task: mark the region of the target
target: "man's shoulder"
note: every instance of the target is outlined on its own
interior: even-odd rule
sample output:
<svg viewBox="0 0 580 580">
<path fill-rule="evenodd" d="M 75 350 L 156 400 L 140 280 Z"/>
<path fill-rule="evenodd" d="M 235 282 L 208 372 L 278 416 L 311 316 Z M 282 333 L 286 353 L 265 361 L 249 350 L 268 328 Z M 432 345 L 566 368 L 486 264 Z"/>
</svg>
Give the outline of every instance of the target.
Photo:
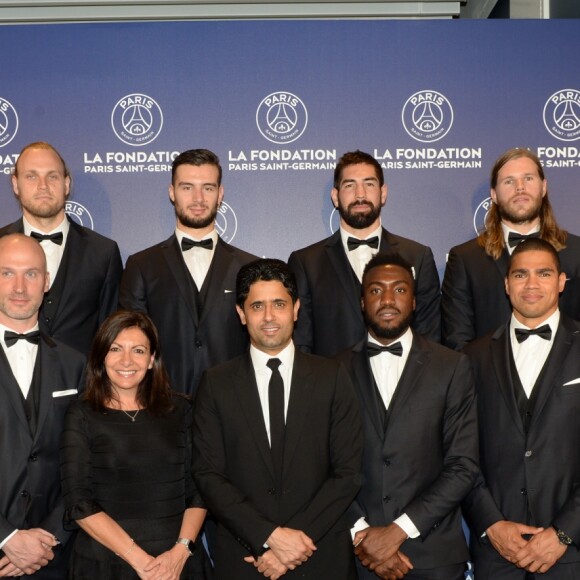
<svg viewBox="0 0 580 580">
<path fill-rule="evenodd" d="M 400 246 L 412 252 L 417 253 L 419 252 L 422 253 L 429 247 L 417 241 L 397 234 L 395 234 L 390 231 L 383 228 L 383 235 L 384 239 L 388 244 Z"/>
<path fill-rule="evenodd" d="M 235 259 L 241 265 L 257 260 L 259 257 L 237 247 L 230 244 L 219 238 L 218 241 L 218 245 L 220 245 L 224 251 L 232 255 Z"/>
<path fill-rule="evenodd" d="M 465 258 L 482 257 L 486 256 L 485 250 L 479 245 L 477 238 L 472 238 L 472 239 L 452 247 L 449 253 L 457 255 Z"/>
<path fill-rule="evenodd" d="M 96 248 L 98 248 L 102 251 L 118 251 L 118 246 L 117 242 L 87 227 L 71 222 L 68 236 L 77 234 L 84 239 L 87 244 Z"/>
<path fill-rule="evenodd" d="M 15 233 L 22 232 L 23 228 L 21 219 L 6 225 L 0 228 L 0 237 L 10 234 Z"/>
<path fill-rule="evenodd" d="M 307 246 L 293 251 L 290 256 L 290 259 L 305 260 L 312 259 L 323 254 L 325 250 L 325 248 L 336 243 L 340 235 L 339 230 L 332 235 Z"/>
<path fill-rule="evenodd" d="M 64 367 L 71 368 L 78 368 L 83 370 L 86 363 L 86 356 L 77 350 L 55 338 L 42 333 L 43 339 L 40 344 L 42 348 L 48 348 L 49 350 Z"/>
<path fill-rule="evenodd" d="M 129 256 L 128 261 L 147 262 L 156 256 L 160 255 L 169 248 L 175 243 L 175 235 L 171 235 L 169 238 L 163 241 L 139 251 Z"/>
</svg>

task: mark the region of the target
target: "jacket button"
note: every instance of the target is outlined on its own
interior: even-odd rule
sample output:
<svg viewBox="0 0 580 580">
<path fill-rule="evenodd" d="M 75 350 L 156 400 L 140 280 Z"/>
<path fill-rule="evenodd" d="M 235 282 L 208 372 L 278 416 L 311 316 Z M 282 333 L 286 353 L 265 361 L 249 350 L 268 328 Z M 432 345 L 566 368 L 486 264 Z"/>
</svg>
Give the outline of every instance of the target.
<svg viewBox="0 0 580 580">
<path fill-rule="evenodd" d="M 391 464 L 390 460 L 384 460 L 383 464 L 384 466 L 385 467 L 389 467 Z"/>
<path fill-rule="evenodd" d="M 527 458 L 532 456 L 533 454 L 534 453 L 530 450 L 527 450 L 524 455 Z"/>
<path fill-rule="evenodd" d="M 200 348 L 202 346 L 202 342 L 200 340 L 196 340 L 194 344 L 195 344 L 195 347 Z"/>
<path fill-rule="evenodd" d="M 29 460 L 34 462 L 35 461 L 38 459 L 37 455 L 33 453 L 29 456 Z"/>
<path fill-rule="evenodd" d="M 273 495 L 277 494 L 276 493 L 276 489 L 275 488 L 272 488 L 268 489 L 268 494 Z"/>
<path fill-rule="evenodd" d="M 520 493 L 523 495 L 527 495 L 527 489 L 525 488 L 521 488 Z"/>
<path fill-rule="evenodd" d="M 25 498 L 29 496 L 29 495 L 28 491 L 24 490 L 23 490 L 20 495 Z"/>
<path fill-rule="evenodd" d="M 385 496 L 381 499 L 383 499 L 383 502 L 388 503 L 392 500 L 391 499 L 390 496 Z"/>
</svg>

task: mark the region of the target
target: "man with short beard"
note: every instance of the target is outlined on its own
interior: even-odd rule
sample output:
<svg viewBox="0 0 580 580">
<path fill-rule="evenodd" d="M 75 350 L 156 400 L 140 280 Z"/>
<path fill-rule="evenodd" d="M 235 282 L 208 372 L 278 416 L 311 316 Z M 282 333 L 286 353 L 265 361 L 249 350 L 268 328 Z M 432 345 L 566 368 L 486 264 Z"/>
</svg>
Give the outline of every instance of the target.
<svg viewBox="0 0 580 580">
<path fill-rule="evenodd" d="M 167 240 L 129 257 L 122 278 L 119 303 L 122 309 L 143 311 L 149 314 L 158 328 L 165 363 L 170 376 L 172 389 L 193 395 L 204 370 L 243 353 L 248 348 L 248 337 L 235 311 L 235 281 L 239 267 L 257 258 L 226 243 L 219 237 L 215 228 L 215 218 L 223 198 L 222 171 L 218 157 L 211 151 L 204 149 L 193 149 L 181 153 L 173 162 L 169 197 L 176 213 L 176 232 Z"/>
<path fill-rule="evenodd" d="M 492 204 L 486 217 L 484 230 L 478 237 L 451 249 L 449 254 L 442 286 L 442 333 L 443 343 L 452 348 L 461 349 L 471 341 L 497 329 L 510 315 L 511 307 L 505 291 L 504 283 L 509 257 L 519 243 L 529 237 L 538 237 L 548 242 L 558 251 L 563 271 L 566 275 L 566 284 L 560 299 L 560 309 L 571 318 L 580 320 L 580 237 L 569 233 L 558 226 L 549 200 L 547 182 L 541 162 L 532 151 L 522 148 L 512 148 L 499 157 L 492 169 L 490 183 Z"/>
<path fill-rule="evenodd" d="M 360 580 L 404 578 L 419 580 L 463 580 L 468 558 L 468 551 L 461 523 L 460 502 L 470 491 L 478 473 L 478 439 L 474 388 L 471 369 L 467 357 L 427 339 L 410 328 L 415 302 L 415 285 L 410 264 L 396 254 L 377 254 L 366 266 L 363 277 L 361 304 L 368 336 L 337 357 L 348 369 L 359 399 L 363 422 L 364 444 L 361 488 L 350 510 L 355 553 L 358 557 L 358 575 Z"/>
<path fill-rule="evenodd" d="M 340 229 L 328 238 L 291 254 L 288 263 L 296 275 L 302 307 L 299 316 L 294 336 L 295 343 L 304 351 L 325 356 L 333 356 L 363 338 L 366 334 L 365 325 L 360 308 L 361 279 L 365 264 L 378 252 L 397 252 L 411 263 L 416 284 L 416 307 L 412 323 L 414 330 L 438 341 L 440 337 L 440 316 L 439 312 L 440 294 L 439 279 L 431 249 L 412 240 L 392 234 L 381 226 L 380 212 L 387 199 L 387 190 L 381 166 L 371 155 L 357 150 L 343 155 L 337 164 L 334 175 L 334 186 L 331 192 L 331 200 L 340 213 Z"/>
<path fill-rule="evenodd" d="M 77 223 L 66 215 L 65 207 L 71 191 L 71 174 L 59 152 L 47 142 L 34 142 L 24 147 L 19 156 L 11 178 L 14 194 L 22 210 L 22 218 L 0 229 L 0 236 L 16 233 L 23 233 L 38 240 L 46 256 L 50 283 L 39 314 L 40 330 L 87 355 L 98 326 L 117 308 L 119 284 L 122 272 L 122 261 L 117 243 Z"/>
</svg>

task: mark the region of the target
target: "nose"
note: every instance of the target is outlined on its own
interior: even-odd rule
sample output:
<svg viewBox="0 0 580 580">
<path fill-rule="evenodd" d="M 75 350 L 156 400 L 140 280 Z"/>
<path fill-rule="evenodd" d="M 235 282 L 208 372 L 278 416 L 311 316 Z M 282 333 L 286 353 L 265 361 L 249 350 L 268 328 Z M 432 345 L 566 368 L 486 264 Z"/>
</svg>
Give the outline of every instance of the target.
<svg viewBox="0 0 580 580">
<path fill-rule="evenodd" d="M 381 303 L 385 305 L 393 305 L 395 302 L 395 295 L 394 291 L 387 289 L 381 294 Z"/>
<path fill-rule="evenodd" d="M 38 176 L 37 184 L 39 189 L 48 189 L 48 181 L 46 177 L 42 175 Z"/>
<path fill-rule="evenodd" d="M 20 275 L 18 274 L 14 276 L 14 292 L 21 294 L 25 292 L 25 279 L 24 275 Z"/>
<path fill-rule="evenodd" d="M 356 188 L 355 195 L 356 199 L 364 199 L 366 196 L 366 192 L 364 183 L 358 183 L 356 184 Z"/>
<path fill-rule="evenodd" d="M 274 310 L 273 305 L 269 304 L 266 304 L 264 308 L 264 318 L 267 322 L 268 321 L 272 320 L 274 317 Z"/>
<path fill-rule="evenodd" d="M 121 361 L 124 366 L 130 366 L 132 362 L 132 354 L 131 350 L 123 350 L 122 352 L 122 356 Z"/>
<path fill-rule="evenodd" d="M 516 191 L 523 191 L 525 188 L 525 184 L 524 180 L 520 178 L 521 179 L 517 179 L 515 182 Z"/>
</svg>

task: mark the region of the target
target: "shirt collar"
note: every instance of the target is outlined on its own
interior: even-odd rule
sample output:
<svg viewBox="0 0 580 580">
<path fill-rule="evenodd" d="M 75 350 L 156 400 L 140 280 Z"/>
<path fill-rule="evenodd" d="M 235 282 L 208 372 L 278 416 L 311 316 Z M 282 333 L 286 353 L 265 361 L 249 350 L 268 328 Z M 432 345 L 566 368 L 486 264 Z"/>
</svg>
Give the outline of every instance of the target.
<svg viewBox="0 0 580 580">
<path fill-rule="evenodd" d="M 559 309 L 557 309 L 551 316 L 538 326 L 542 326 L 548 324 L 552 332 L 552 337 L 554 337 L 559 324 L 560 318 L 560 313 Z M 510 327 L 510 334 L 515 335 L 515 328 L 525 329 L 529 330 L 530 328 L 518 320 L 512 312 Z"/>
<path fill-rule="evenodd" d="M 379 226 L 372 232 L 367 236 L 365 238 L 361 238 L 355 235 L 348 232 L 340 226 L 340 234 L 343 246 L 347 249 L 347 242 L 349 237 L 353 237 L 366 240 L 375 237 L 379 237 L 379 246 L 380 246 L 382 227 L 381 223 L 379 223 Z"/>
<path fill-rule="evenodd" d="M 282 365 L 291 368 L 294 360 L 295 348 L 293 341 L 292 341 L 281 351 L 275 355 L 271 355 L 257 348 L 253 345 L 250 346 L 250 354 L 253 366 L 257 370 L 265 370 L 268 361 L 272 358 L 277 358 L 281 360 Z"/>
<path fill-rule="evenodd" d="M 32 231 L 45 235 L 50 235 L 56 233 L 63 233 L 63 241 L 65 241 L 69 231 L 69 223 L 66 214 L 61 223 L 57 227 L 52 230 L 48 232 L 44 232 L 35 227 L 30 224 L 24 216 L 22 217 L 24 234 L 30 236 Z"/>
<path fill-rule="evenodd" d="M 201 241 L 207 239 L 212 239 L 214 243 L 214 247 L 217 242 L 218 238 L 217 232 L 215 228 L 210 232 L 204 236 L 200 238 L 192 236 L 190 233 L 182 231 L 176 226 L 175 233 L 176 237 L 180 245 L 184 237 L 192 239 L 196 241 Z"/>
<path fill-rule="evenodd" d="M 413 336 L 412 331 L 409 326 L 402 336 L 392 342 L 391 344 L 395 344 L 396 342 L 400 342 L 403 349 L 403 353 L 407 354 L 410 350 L 412 343 Z M 385 346 L 372 337 L 370 333 L 368 335 L 368 342 L 381 346 Z"/>
<path fill-rule="evenodd" d="M 33 326 L 21 332 L 14 329 L 6 326 L 0 323 L 0 339 L 4 347 L 6 347 L 4 340 L 4 336 L 6 331 L 16 332 L 19 334 L 26 334 L 30 332 L 39 330 L 38 320 Z"/>
</svg>

